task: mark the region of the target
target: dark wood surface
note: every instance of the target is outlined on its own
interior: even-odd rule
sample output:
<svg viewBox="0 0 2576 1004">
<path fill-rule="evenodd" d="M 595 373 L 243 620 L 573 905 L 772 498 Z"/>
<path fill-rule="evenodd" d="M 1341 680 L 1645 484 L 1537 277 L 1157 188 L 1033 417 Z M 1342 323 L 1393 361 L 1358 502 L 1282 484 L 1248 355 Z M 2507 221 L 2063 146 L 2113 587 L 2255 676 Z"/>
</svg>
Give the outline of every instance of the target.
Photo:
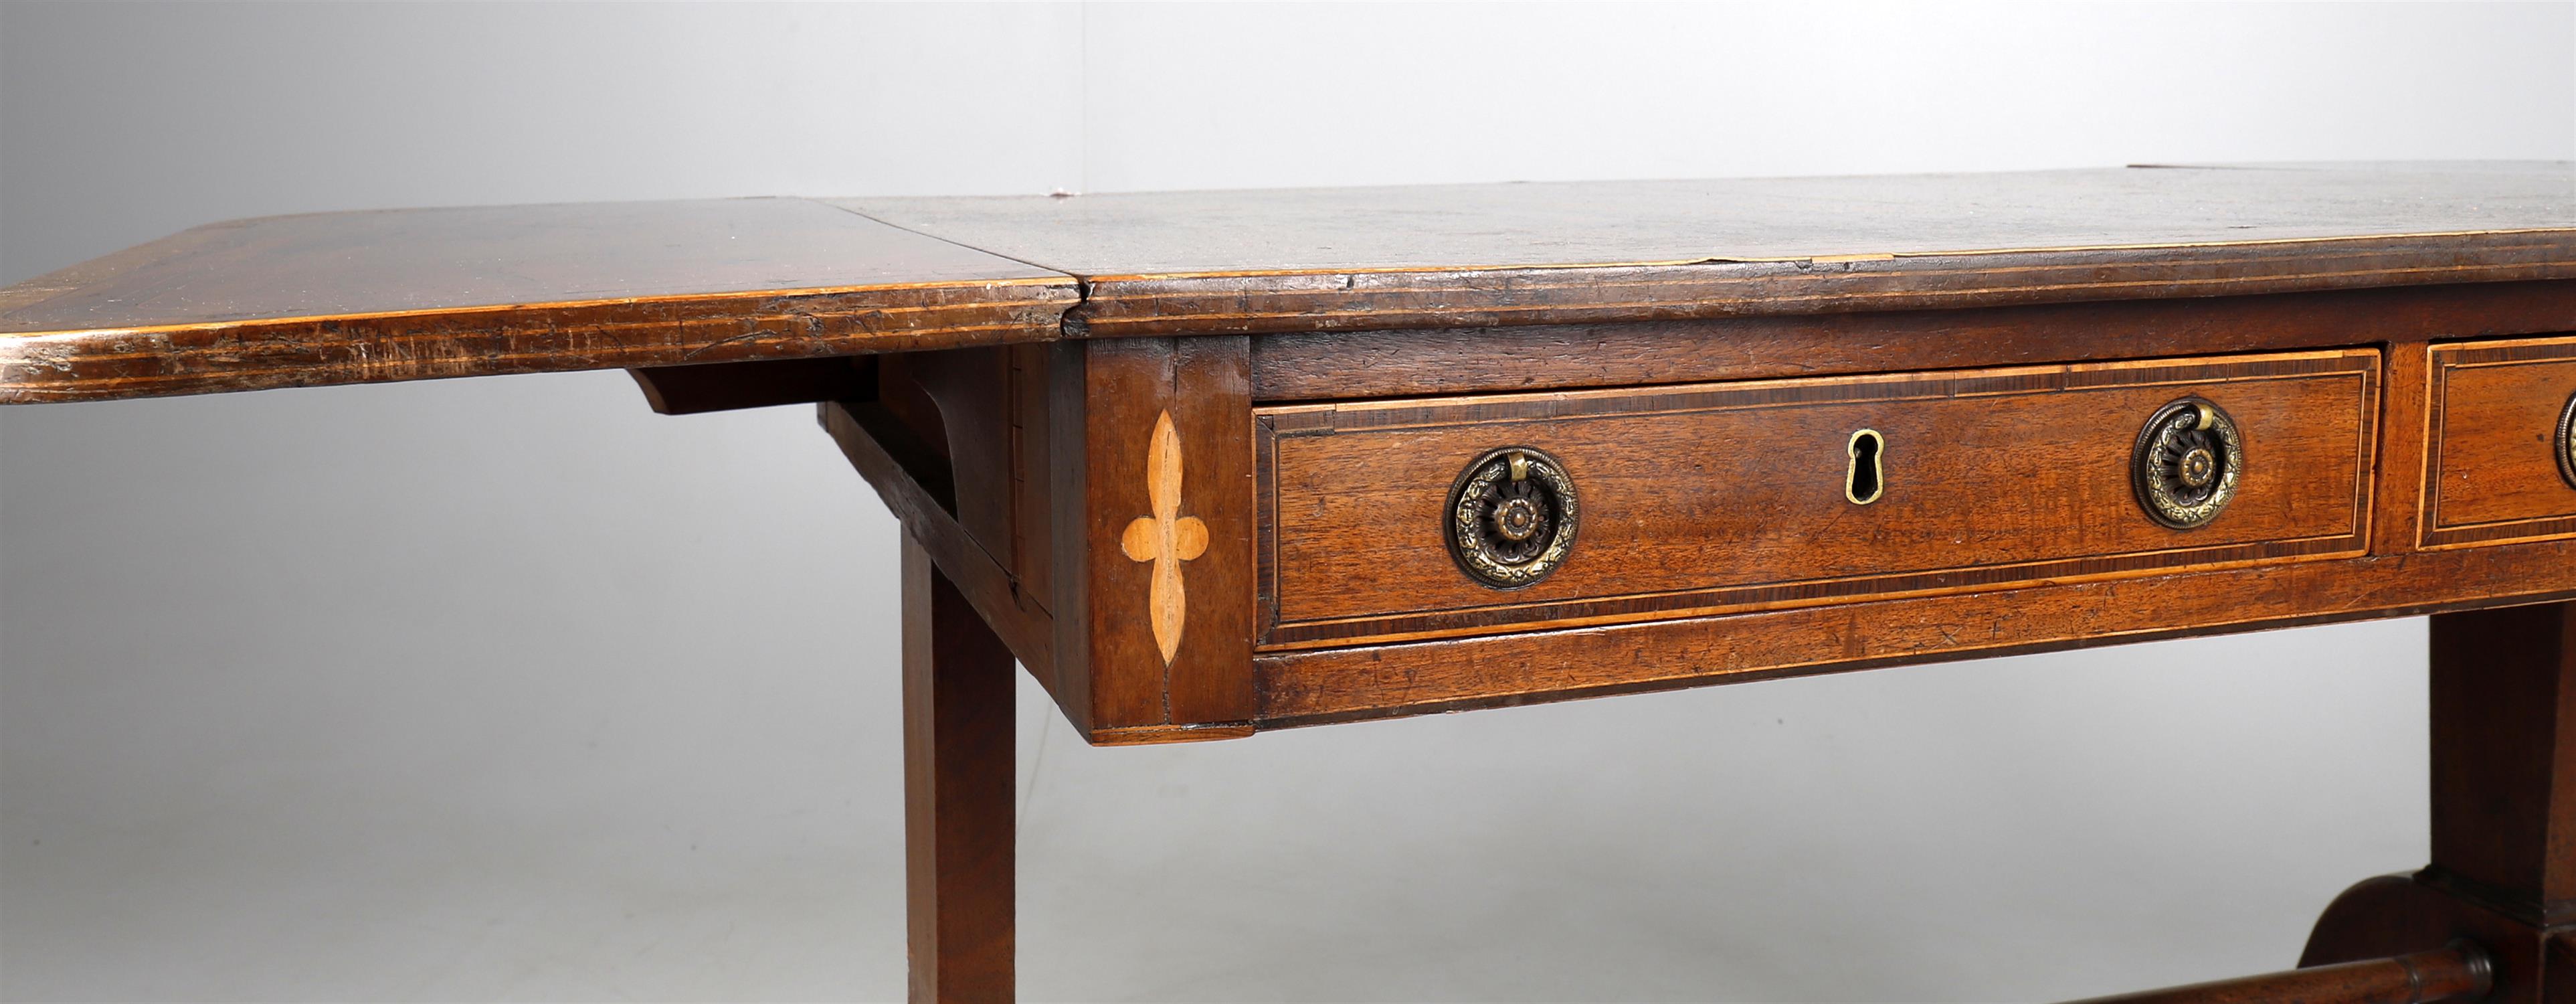
<svg viewBox="0 0 2576 1004">
<path fill-rule="evenodd" d="M 2441 1004 L 2479 1000 L 2493 988 L 2491 962 L 2480 948 L 2463 944 L 2386 958 L 2355 961 L 2195 985 L 2089 999 L 2075 1004 Z"/>
<path fill-rule="evenodd" d="M 2528 282 L 2261 295 L 1614 324 L 1491 326 L 1430 330 L 1369 330 L 1268 336 L 1252 344 L 1256 401 L 1274 402 L 1668 384 L 2274 351 L 2373 343 L 2476 338 L 2576 330 L 2576 282 Z"/>
<path fill-rule="evenodd" d="M 426 209 L 269 217 L 206 226 L 0 290 L 0 402 L 107 398 L 429 378 L 841 355 L 1055 338 L 1062 310 L 1079 296 L 1074 283 L 1062 275 L 877 223 L 808 199 L 737 200 Z"/>
<path fill-rule="evenodd" d="M 629 370 L 654 412 L 666 415 L 682 415 L 847 399 L 873 394 L 871 357 L 819 357 L 812 358 L 638 368 Z"/>
<path fill-rule="evenodd" d="M 2296 169 L 2118 169 L 1997 174 L 1527 184 L 1090 195 L 1062 198 L 836 199 L 871 217 L 1084 277 L 1089 294 L 1072 319 L 1086 335 L 1269 332 L 1645 320 L 2204 295 L 2576 276 L 2576 173 L 2565 163 L 2444 167 L 2419 164 Z"/>
<path fill-rule="evenodd" d="M 2421 550 L 2435 349 L 2516 344 L 2576 325 L 2576 282 L 2542 282 L 1854 316 L 1813 322 L 1690 322 L 1551 332 L 1544 353 L 1499 328 L 1425 341 L 1440 352 L 1266 352 L 1264 347 L 1346 335 L 1092 340 L 1013 348 L 1048 389 L 1038 405 L 899 390 L 940 366 L 988 376 L 963 385 L 1011 386 L 1001 359 L 933 364 L 929 355 L 882 359 L 883 402 L 830 404 L 827 426 L 1094 743 L 1238 737 L 1255 729 L 2550 599 L 2576 592 L 2576 538 L 2487 541 L 2472 555 Z M 1498 601 L 1457 573 L 1429 512 L 1461 461 L 1505 433 L 1591 464 L 1586 483 L 1646 506 L 1596 526 L 1558 577 Z M 2250 432 L 2255 470 L 2232 513 L 2200 531 L 2170 532 L 2141 518 L 2119 465 L 2139 417 L 2117 408 L 2028 409 L 2077 392 L 2142 394 L 2127 411 L 2143 412 L 2182 392 L 2218 396 Z M 1153 632 L 1153 566 L 1126 553 L 1125 533 L 1154 510 L 1149 473 L 1154 426 L 1168 412 L 1183 459 L 1175 518 L 1202 521 L 1208 550 L 1179 562 L 1182 627 L 1168 665 Z M 1892 495 L 1854 518 L 1839 497 L 1842 426 L 1829 422 L 1821 466 L 1778 444 L 1802 419 L 1757 420 L 1766 407 L 1889 425 Z M 1877 365 L 1873 372 L 1796 380 L 1528 392 L 1555 369 L 1580 387 L 1591 344 L 1639 374 L 1714 376 Z M 1449 390 L 1448 371 L 1520 385 L 1523 394 L 1256 404 L 1261 385 L 1329 388 L 1336 375 Z M 2017 354 L 2107 355 L 2143 343 L 2194 355 L 1984 371 L 1966 366 L 1984 338 Z M 1229 471 L 1303 471 L 1286 495 L 1244 490 L 1272 515 L 1240 520 Z M 1294 418 L 1353 450 L 1280 464 L 1276 425 Z M 1609 420 L 1650 425 L 1727 420 L 1734 432 L 1586 433 Z M 1016 412 L 1005 448 L 941 415 Z M 1721 354 L 1706 339 L 1741 323 L 1785 326 Z M 1957 408 L 1962 418 L 1911 431 L 1881 418 Z M 1750 493 L 1781 504 L 1737 514 L 1718 504 Z M 2307 349 L 2228 357 L 2230 344 Z M 1906 509 L 1908 492 L 1928 489 L 1945 504 Z M 1653 535 L 1656 511 L 1693 528 Z M 989 505 L 1023 497 L 1005 521 Z"/>
<path fill-rule="evenodd" d="M 1011 656 L 924 550 L 907 536 L 903 549 L 903 722 L 910 999 L 917 1002 L 1000 1002 L 1013 998 L 1015 972 L 1015 726 Z"/>
<path fill-rule="evenodd" d="M 909 543 L 925 552 L 950 583 L 1006 643 L 1013 655 L 1052 690 L 1057 688 L 1053 619 L 1045 608 L 1035 603 L 1013 574 L 973 539 L 956 517 L 949 463 L 933 445 L 924 442 L 890 410 L 874 402 L 831 402 L 820 407 L 819 422 L 905 528 Z"/>
<path fill-rule="evenodd" d="M 2316 923 L 2297 963 L 2303 967 L 2326 967 L 2461 944 L 2476 945 L 2489 959 L 2493 986 L 2480 1000 L 2492 1004 L 2560 1004 L 2576 986 L 2576 970 L 2551 961 L 2547 945 L 2559 935 L 2471 903 L 2421 880 L 2419 875 L 2376 876 L 2353 885 L 2327 905 Z"/>
<path fill-rule="evenodd" d="M 2430 372 L 2434 384 L 2431 469 L 2427 476 L 2425 546 L 2455 546 L 2492 541 L 2576 536 L 2576 487 L 2562 471 L 2558 433 L 2570 401 L 2576 401 L 2576 338 L 2471 342 L 2433 347 Z"/>
<path fill-rule="evenodd" d="M 2348 165 L 2272 170 L 2233 168 L 2122 168 L 2032 172 L 1599 182 L 1562 182 L 1095 194 L 1053 198 L 973 197 L 830 200 L 875 218 L 1095 280 L 1159 277 L 1783 261 L 1874 255 L 1937 255 L 2025 250 L 2190 246 L 2576 227 L 2576 175 L 2567 164 L 2534 162 L 2475 172 L 2425 164 Z"/>
<path fill-rule="evenodd" d="M 924 350 L 1063 338 L 1634 322 L 2576 278 L 2576 176 L 2565 163 L 2281 169 L 2121 169 L 2013 174 L 1495 185 L 965 199 L 750 200 L 430 209 L 276 217 L 210 225 L 0 290 L 0 402 L 82 399 L 560 370 L 657 366 Z"/>
<path fill-rule="evenodd" d="M 1063 348 L 1055 421 L 1065 432 L 1054 461 L 1059 604 L 1084 614 L 1058 621 L 1058 659 L 1082 659 L 1089 679 L 1088 734 L 1095 743 L 1176 741 L 1248 735 L 1255 708 L 1250 660 L 1253 522 L 1248 346 L 1243 338 L 1109 340 Z"/>
<path fill-rule="evenodd" d="M 1648 619 L 1906 593 L 1952 592 L 2185 568 L 2357 554 L 2364 550 L 2380 356 L 2369 349 L 2254 356 L 1292 406 L 1261 409 L 1265 644 L 1288 648 Z M 1584 514 L 1578 543 L 1562 568 L 1536 585 L 1501 591 L 1469 578 L 1450 561 L 1443 517 L 1451 485 L 1473 457 L 1506 447 L 1535 448 L 1555 457 L 1573 479 Z M 2147 518 L 2131 490 L 2130 463 L 2139 429 L 2160 406 L 2196 394 L 2228 410 L 2244 433 L 2249 461 L 2236 500 L 2209 526 L 2172 530 Z M 1885 497 L 1865 506 L 1846 500 L 1847 441 L 1862 428 L 1885 436 Z"/>
<path fill-rule="evenodd" d="M 2558 164 L 2112 170 L 2011 175 L 1518 185 L 1008 199 L 780 200 L 326 214 L 211 226 L 0 291 L 0 401 L 38 401 L 589 368 L 633 368 L 656 409 L 678 413 L 818 400 L 823 425 L 904 524 L 904 733 L 914 998 L 995 1001 L 1012 993 L 1012 656 L 1028 664 L 1087 740 L 1107 744 L 1225 738 L 1271 728 L 2374 617 L 2434 614 L 2432 865 L 2414 877 L 2358 885 L 2321 918 L 2303 964 L 2361 963 L 2201 995 L 2458 990 L 2457 938 L 2490 953 L 2499 1001 L 2575 997 L 2576 843 L 2576 488 L 2553 480 L 2547 436 L 2576 386 L 2576 171 Z M 1501 601 L 1460 578 L 1438 533 L 1445 491 L 1467 457 L 1507 444 L 1548 449 L 1592 492 L 1586 535 L 1557 577 Z M 2185 393 L 2218 400 L 2248 432 L 2248 477 L 2230 514 L 2200 531 L 2170 532 L 2143 520 L 2128 495 L 2125 448 L 2147 411 Z M 1861 426 L 1887 436 L 1887 497 L 1867 508 L 1843 499 L 1842 442 Z"/>
<path fill-rule="evenodd" d="M 2576 602 L 2449 614 L 2433 620 L 2431 669 L 2432 811 L 2431 869 L 2442 884 L 2538 927 L 2576 922 Z"/>
<path fill-rule="evenodd" d="M 2419 873 L 2366 879 L 2341 895 L 2321 914 L 2301 958 L 2301 966 L 2323 966 L 2465 943 L 2479 946 L 2494 966 L 2494 987 L 2483 999 L 2501 1004 L 2539 1004 L 2576 1000 L 2576 952 L 2568 951 L 2576 920 L 2576 602 L 2438 614 L 2432 622 L 2429 718 L 2431 863 Z"/>
<path fill-rule="evenodd" d="M 2385 617 L 2576 597 L 2576 539 L 2171 574 L 1479 637 L 1264 654 L 1255 658 L 1265 728 L 1510 705 L 1642 691 Z"/>
</svg>

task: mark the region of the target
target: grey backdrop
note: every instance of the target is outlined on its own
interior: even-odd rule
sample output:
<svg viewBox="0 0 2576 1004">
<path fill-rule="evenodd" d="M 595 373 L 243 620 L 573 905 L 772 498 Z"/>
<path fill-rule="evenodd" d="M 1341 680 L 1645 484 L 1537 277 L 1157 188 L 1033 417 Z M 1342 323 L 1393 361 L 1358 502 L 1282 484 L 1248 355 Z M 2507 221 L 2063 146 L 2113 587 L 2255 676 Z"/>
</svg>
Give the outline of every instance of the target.
<svg viewBox="0 0 2576 1004">
<path fill-rule="evenodd" d="M 0 410 L 0 995 L 15 1000 L 891 1000 L 902 988 L 894 525 L 800 408 L 671 420 L 649 414 L 623 374 L 597 373 Z M 258 214 L 395 206 L 783 194 L 844 195 L 2030 168 L 2155 161 L 2576 156 L 2576 15 L 2570 5 L 1433 7 L 65 6 L 0 4 L 0 281 L 14 281 L 202 222 Z M 1020 975 L 1031 999 L 2038 999 L 2287 966 L 2316 911 L 2346 883 L 2424 861 L 2423 625 L 2402 621 L 1632 697 L 1153 749 L 1086 749 L 1023 681 Z"/>
</svg>

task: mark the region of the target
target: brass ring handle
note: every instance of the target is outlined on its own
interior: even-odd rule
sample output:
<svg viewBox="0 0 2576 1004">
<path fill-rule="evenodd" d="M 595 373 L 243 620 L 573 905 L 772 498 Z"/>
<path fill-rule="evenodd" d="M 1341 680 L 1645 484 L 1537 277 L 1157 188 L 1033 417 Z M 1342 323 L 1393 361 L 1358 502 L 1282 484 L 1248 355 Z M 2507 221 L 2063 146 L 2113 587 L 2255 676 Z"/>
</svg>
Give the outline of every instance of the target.
<svg viewBox="0 0 2576 1004">
<path fill-rule="evenodd" d="M 2570 487 L 2576 487 L 2576 394 L 2571 396 L 2558 424 L 2555 440 L 2557 457 L 2561 472 Z"/>
<path fill-rule="evenodd" d="M 1449 497 L 1447 535 L 1452 553 L 1462 571 L 1481 583 L 1500 590 L 1530 586 L 1554 571 L 1571 551 L 1578 527 L 1578 502 L 1574 483 L 1555 459 L 1542 452 L 1521 446 L 1490 451 L 1469 464 L 1455 482 Z"/>
<path fill-rule="evenodd" d="M 2163 406 L 2148 419 L 2137 436 L 2132 459 L 2132 481 L 2138 501 L 2151 519 L 2168 528 L 2189 530 L 2215 521 L 2236 495 L 2245 459 L 2241 434 L 2230 416 L 2209 400 L 2189 396 Z"/>
</svg>

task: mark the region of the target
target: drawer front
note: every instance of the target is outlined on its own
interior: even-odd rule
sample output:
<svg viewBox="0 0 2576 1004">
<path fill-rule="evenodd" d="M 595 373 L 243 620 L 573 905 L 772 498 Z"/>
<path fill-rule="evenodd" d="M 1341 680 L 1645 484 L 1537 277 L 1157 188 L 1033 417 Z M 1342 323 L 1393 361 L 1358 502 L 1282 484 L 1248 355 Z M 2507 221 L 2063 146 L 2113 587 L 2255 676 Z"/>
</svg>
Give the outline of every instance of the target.
<svg viewBox="0 0 2576 1004">
<path fill-rule="evenodd" d="M 1256 408 L 1262 646 L 1272 650 L 1620 621 L 2216 565 L 2347 555 L 2365 551 L 2379 356 L 2372 349 L 2251 356 Z M 1505 589 L 1481 580 L 1453 548 L 1452 490 L 1463 491 L 1462 472 L 1508 448 L 1553 464 L 1574 492 L 1575 535 L 1551 573 Z M 2149 517 L 2131 473 L 2142 429 L 2161 408 L 2195 396 L 2232 418 L 2242 450 L 2233 500 L 2205 525 L 2177 530 Z"/>
<path fill-rule="evenodd" d="M 2429 548 L 2455 547 L 2576 535 L 2576 447 L 2570 443 L 2576 421 L 2576 337 L 2435 345 L 2431 350 L 2431 400 L 2426 509 L 2422 545 Z"/>
</svg>

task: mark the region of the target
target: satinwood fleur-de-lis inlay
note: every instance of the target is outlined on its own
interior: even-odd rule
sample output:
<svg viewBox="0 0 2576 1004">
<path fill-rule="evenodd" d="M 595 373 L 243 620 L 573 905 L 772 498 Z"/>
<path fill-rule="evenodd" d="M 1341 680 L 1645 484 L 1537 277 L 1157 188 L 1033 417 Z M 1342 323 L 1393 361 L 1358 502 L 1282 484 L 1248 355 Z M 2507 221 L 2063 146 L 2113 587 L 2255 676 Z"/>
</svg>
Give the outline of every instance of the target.
<svg viewBox="0 0 2576 1004">
<path fill-rule="evenodd" d="M 1121 549 L 1132 561 L 1153 563 L 1149 596 L 1150 627 L 1166 666 L 1173 662 L 1181 640 L 1187 611 L 1181 563 L 1199 558 L 1207 549 L 1210 537 L 1206 523 L 1200 518 L 1179 516 L 1183 470 L 1180 441 L 1168 410 L 1160 414 L 1152 433 L 1146 461 L 1146 479 L 1152 515 L 1132 519 L 1122 534 Z"/>
</svg>

